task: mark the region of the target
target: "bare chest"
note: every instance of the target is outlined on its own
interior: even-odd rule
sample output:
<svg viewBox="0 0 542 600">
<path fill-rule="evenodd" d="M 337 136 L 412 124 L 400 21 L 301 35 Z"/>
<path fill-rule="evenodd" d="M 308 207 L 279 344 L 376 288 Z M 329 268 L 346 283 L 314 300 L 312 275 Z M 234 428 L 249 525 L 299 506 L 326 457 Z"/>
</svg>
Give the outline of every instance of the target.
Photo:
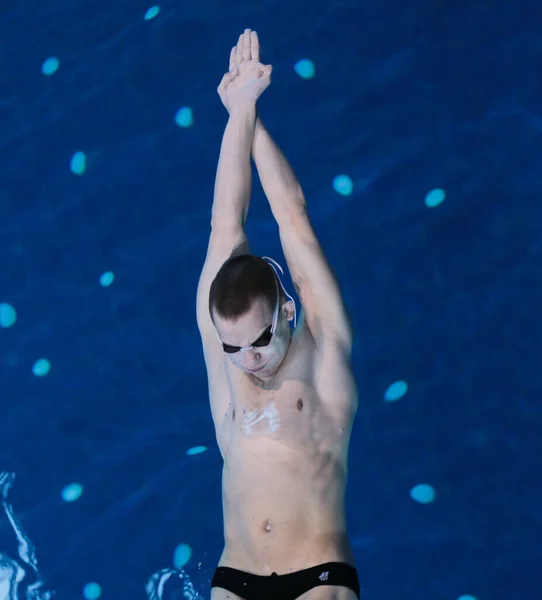
<svg viewBox="0 0 542 600">
<path fill-rule="evenodd" d="M 347 369 L 327 366 L 315 361 L 312 349 L 301 348 L 284 368 L 280 377 L 268 386 L 259 385 L 234 370 L 229 375 L 229 404 L 221 425 L 217 430 L 218 442 L 224 458 L 244 457 L 247 461 L 252 454 L 264 454 L 269 458 L 272 444 L 272 454 L 279 458 L 281 454 L 294 453 L 297 460 L 304 455 L 312 456 L 340 451 L 348 442 L 351 420 L 350 399 L 354 387 L 343 383 L 349 380 Z"/>
<path fill-rule="evenodd" d="M 254 390 L 250 386 L 240 389 L 233 395 L 218 436 L 222 453 L 226 461 L 248 460 L 250 456 L 265 461 L 288 461 L 295 457 L 296 462 L 304 456 L 311 456 L 325 454 L 335 447 L 344 436 L 345 427 L 335 417 L 328 412 L 317 391 L 308 384 L 295 381 L 284 382 L 279 389 L 267 391 Z"/>
</svg>

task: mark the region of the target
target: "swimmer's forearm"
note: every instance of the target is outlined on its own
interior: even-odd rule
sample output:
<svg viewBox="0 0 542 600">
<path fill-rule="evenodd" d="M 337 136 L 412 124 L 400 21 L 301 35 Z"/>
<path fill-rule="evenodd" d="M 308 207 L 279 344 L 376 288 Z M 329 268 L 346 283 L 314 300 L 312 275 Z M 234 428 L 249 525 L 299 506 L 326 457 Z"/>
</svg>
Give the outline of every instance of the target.
<svg viewBox="0 0 542 600">
<path fill-rule="evenodd" d="M 252 146 L 252 155 L 257 168 L 261 183 L 276 221 L 280 226 L 280 221 L 293 213 L 305 209 L 305 201 L 301 186 L 288 161 L 265 127 L 262 121 L 258 116 L 255 126 L 254 138 Z"/>
<path fill-rule="evenodd" d="M 247 218 L 251 191 L 252 175 L 250 159 L 256 119 L 256 106 L 244 108 L 238 111 L 232 111 L 223 136 L 215 183 L 211 225 L 234 223 L 244 224 Z"/>
</svg>

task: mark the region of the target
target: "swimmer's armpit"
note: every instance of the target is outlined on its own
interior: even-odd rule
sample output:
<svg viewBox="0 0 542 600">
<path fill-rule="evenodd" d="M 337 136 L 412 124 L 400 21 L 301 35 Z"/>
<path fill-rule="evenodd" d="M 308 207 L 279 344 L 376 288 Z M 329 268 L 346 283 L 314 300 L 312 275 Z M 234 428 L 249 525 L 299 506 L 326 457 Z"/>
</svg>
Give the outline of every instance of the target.
<svg viewBox="0 0 542 600">
<path fill-rule="evenodd" d="M 350 319 L 345 306 L 337 279 L 330 266 L 310 222 L 308 215 L 301 213 L 285 222 L 281 227 L 279 223 L 280 238 L 291 276 L 299 296 L 308 327 L 317 345 L 331 343 L 337 349 L 349 356 L 352 348 L 352 332 Z"/>
</svg>

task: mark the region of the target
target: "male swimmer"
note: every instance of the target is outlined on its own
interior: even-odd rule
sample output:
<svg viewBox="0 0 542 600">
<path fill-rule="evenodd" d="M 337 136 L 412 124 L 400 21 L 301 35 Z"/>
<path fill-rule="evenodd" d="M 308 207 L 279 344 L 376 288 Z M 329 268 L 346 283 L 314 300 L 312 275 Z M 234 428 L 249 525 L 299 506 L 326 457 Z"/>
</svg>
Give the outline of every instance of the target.
<svg viewBox="0 0 542 600">
<path fill-rule="evenodd" d="M 209 245 L 197 291 L 197 316 L 207 370 L 211 410 L 218 444 L 224 461 L 222 482 L 225 546 L 212 580 L 211 600 L 353 600 L 360 597 L 360 587 L 346 530 L 345 499 L 349 439 L 357 406 L 357 389 L 351 366 L 352 331 L 338 285 L 309 221 L 303 191 L 289 164 L 258 117 L 255 103 L 271 82 L 271 66 L 261 65 L 258 35 L 247 28 L 231 51 L 229 68 L 217 91 L 229 114 L 222 142 L 216 178 Z M 303 309 L 296 327 L 295 302 L 282 285 L 279 265 L 272 259 L 251 255 L 244 229 L 251 195 L 251 154 L 277 224 L 286 261 Z"/>
</svg>

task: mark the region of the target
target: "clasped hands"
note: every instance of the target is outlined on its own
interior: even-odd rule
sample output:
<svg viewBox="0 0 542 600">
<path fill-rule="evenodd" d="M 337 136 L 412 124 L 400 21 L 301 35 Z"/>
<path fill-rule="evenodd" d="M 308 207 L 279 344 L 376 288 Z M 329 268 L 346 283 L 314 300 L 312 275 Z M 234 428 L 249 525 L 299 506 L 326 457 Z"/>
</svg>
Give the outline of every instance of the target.
<svg viewBox="0 0 542 600">
<path fill-rule="evenodd" d="M 229 113 L 241 111 L 254 106 L 259 97 L 271 83 L 272 66 L 260 64 L 260 47 L 257 32 L 247 29 L 240 35 L 237 45 L 231 48 L 229 70 L 222 78 L 217 90 L 222 102 Z"/>
</svg>

